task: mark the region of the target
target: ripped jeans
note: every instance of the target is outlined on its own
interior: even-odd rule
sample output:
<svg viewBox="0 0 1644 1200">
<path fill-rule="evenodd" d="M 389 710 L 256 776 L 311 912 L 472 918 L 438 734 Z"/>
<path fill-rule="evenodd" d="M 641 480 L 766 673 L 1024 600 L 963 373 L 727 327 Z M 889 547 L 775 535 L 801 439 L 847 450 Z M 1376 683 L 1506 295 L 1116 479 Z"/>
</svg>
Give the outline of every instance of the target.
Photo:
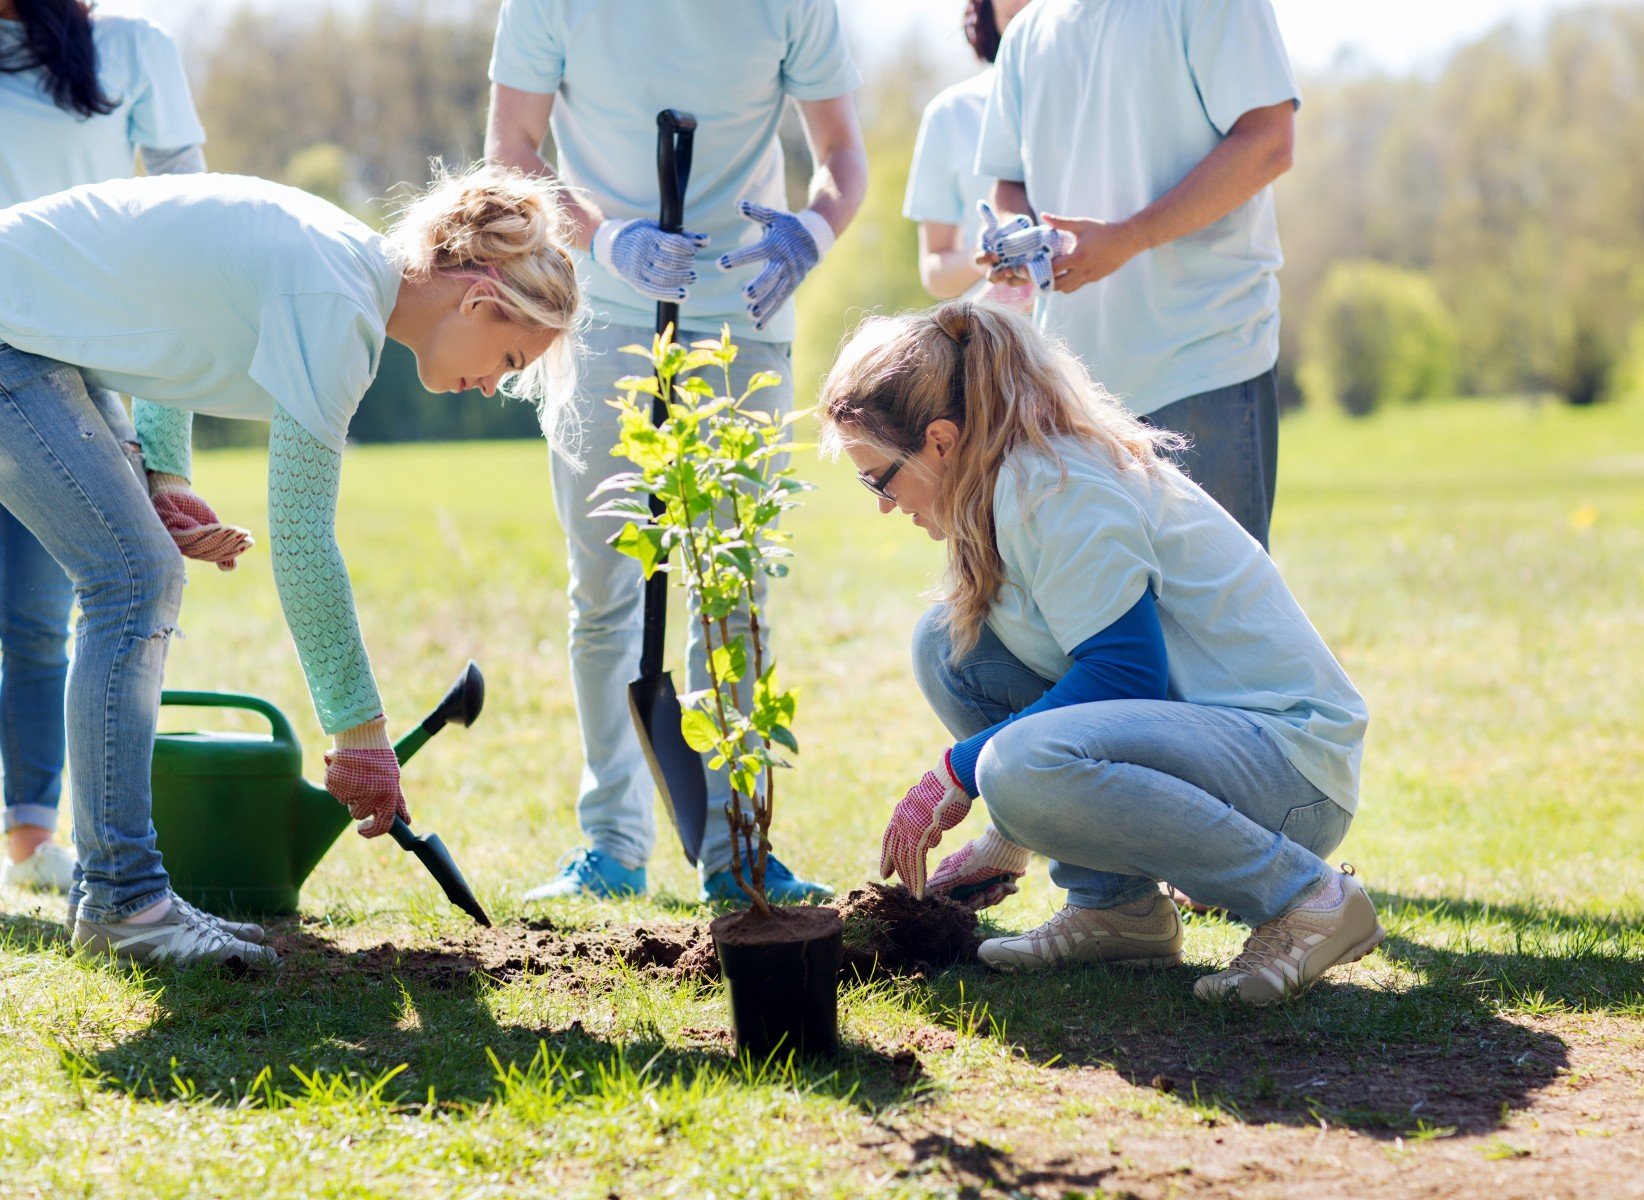
<svg viewBox="0 0 1644 1200">
<path fill-rule="evenodd" d="M 77 368 L 0 344 L 0 503 L 32 533 L 70 577 L 80 609 L 65 701 L 68 764 L 73 783 L 74 839 L 82 876 L 76 890 L 83 918 L 99 922 L 117 922 L 161 900 L 169 886 L 151 823 L 151 766 L 166 651 L 177 620 L 184 581 L 183 561 L 122 452 L 117 439 Z"/>
</svg>

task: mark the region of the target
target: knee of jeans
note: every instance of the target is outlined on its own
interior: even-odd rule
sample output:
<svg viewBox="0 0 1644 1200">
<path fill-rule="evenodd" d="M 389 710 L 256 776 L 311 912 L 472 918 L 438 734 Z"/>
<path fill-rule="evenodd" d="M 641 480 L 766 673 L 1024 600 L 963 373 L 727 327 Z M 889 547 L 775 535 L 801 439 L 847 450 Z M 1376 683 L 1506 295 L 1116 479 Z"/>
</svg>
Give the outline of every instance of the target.
<svg viewBox="0 0 1644 1200">
<path fill-rule="evenodd" d="M 1046 796 L 1042 774 L 1055 765 L 1042 740 L 1031 733 L 1023 736 L 1024 723 L 1007 726 L 989 740 L 978 757 L 976 775 L 978 792 L 985 801 L 991 819 L 1000 832 L 1013 841 L 1033 848 L 1034 830 L 1043 814 L 1043 804 Z"/>
<path fill-rule="evenodd" d="M 951 632 L 946 622 L 947 609 L 945 605 L 936 605 L 926 611 L 916 623 L 912 637 L 912 655 L 914 675 L 923 695 L 934 706 L 959 692 L 958 679 L 950 664 L 952 648 Z"/>
<path fill-rule="evenodd" d="M 127 553 L 119 568 L 101 579 L 94 579 L 80 588 L 79 595 L 82 611 L 88 616 L 126 610 L 143 637 L 174 630 L 178 617 L 186 578 L 183 556 L 167 534 L 157 529 L 157 536 L 140 542 Z"/>
</svg>

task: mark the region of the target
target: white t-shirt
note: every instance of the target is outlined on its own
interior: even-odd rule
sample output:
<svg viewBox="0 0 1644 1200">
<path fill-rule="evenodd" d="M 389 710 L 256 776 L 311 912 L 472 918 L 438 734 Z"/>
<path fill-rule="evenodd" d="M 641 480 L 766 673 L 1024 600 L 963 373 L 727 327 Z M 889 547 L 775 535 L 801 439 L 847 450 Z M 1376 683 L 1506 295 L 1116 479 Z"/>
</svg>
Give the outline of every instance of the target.
<svg viewBox="0 0 1644 1200">
<path fill-rule="evenodd" d="M 977 160 L 979 173 L 1024 183 L 1035 211 L 1112 221 L 1128 218 L 1174 188 L 1225 136 L 1237 119 L 1252 109 L 1297 100 L 1298 93 L 1269 0 L 1037 0 L 1012 21 L 1003 38 Z M 1073 292 L 1042 294 L 1035 313 L 1040 326 L 1065 341 L 1091 373 L 1136 413 L 1147 414 L 1179 399 L 1253 378 L 1274 367 L 1278 354 L 1280 250 L 1270 187 L 1200 231 L 1134 257 L 1111 276 Z"/>
<path fill-rule="evenodd" d="M 788 207 L 778 126 L 786 99 L 823 100 L 848 94 L 861 82 L 840 26 L 835 0 L 718 0 L 707 6 L 644 0 L 504 0 L 490 68 L 492 82 L 535 94 L 555 94 L 551 118 L 560 176 L 585 192 L 608 218 L 658 218 L 657 112 L 668 107 L 689 112 L 698 119 L 684 209 L 684 228 L 710 236 L 710 244 L 696 256 L 698 279 L 681 309 L 681 325 L 717 331 L 726 322 L 740 339 L 790 343 L 796 334 L 792 300 L 770 318 L 765 330 L 755 330 L 740 293 L 758 271 L 753 267 L 722 273 L 715 261 L 720 254 L 759 239 L 763 231 L 736 211 L 741 198 L 782 211 Z M 651 327 L 656 305 L 584 254 L 579 259 L 593 310 L 617 324 Z"/>
<path fill-rule="evenodd" d="M 0 207 L 31 200 L 81 184 L 132 175 L 138 149 L 174 150 L 202 144 L 206 136 L 196 114 L 177 49 L 164 30 L 140 18 L 92 12 L 92 30 L 103 93 L 117 104 L 110 114 L 85 117 L 59 107 L 45 91 L 42 70 L 0 75 Z M 24 33 L 21 21 L 0 20 L 0 48 L 20 42 Z"/>
<path fill-rule="evenodd" d="M 387 240 L 335 206 L 300 190 L 253 178 L 206 173 L 115 180 L 77 187 L 0 211 L 0 343 L 79 367 L 92 385 L 212 416 L 270 420 L 277 403 L 319 441 L 341 453 L 351 416 L 376 372 L 401 273 Z"/>
<path fill-rule="evenodd" d="M 1016 657 L 1046 680 L 1055 681 L 1072 669 L 1071 651 L 1128 612 L 1147 588 L 1154 592 L 1169 660 L 1169 699 L 1241 710 L 1270 733 L 1299 772 L 1349 813 L 1356 808 L 1362 743 L 1369 718 L 1363 701 L 1285 585 L 1270 557 L 1221 507 L 1172 466 L 1159 477 L 1117 468 L 1106 453 L 1066 437 L 1057 441 L 1068 472 L 1064 483 L 1056 463 L 1029 450 L 1014 451 L 1001 470 L 994 491 L 996 536 L 1007 579 L 987 618 L 990 628 Z"/>
<path fill-rule="evenodd" d="M 934 222 L 960 226 L 960 245 L 975 246 L 981 225 L 976 202 L 989 199 L 994 178 L 977 173 L 975 163 L 987 101 L 993 87 L 994 68 L 990 66 L 978 74 L 942 90 L 925 108 L 916 140 L 902 214 L 915 222 Z"/>
</svg>

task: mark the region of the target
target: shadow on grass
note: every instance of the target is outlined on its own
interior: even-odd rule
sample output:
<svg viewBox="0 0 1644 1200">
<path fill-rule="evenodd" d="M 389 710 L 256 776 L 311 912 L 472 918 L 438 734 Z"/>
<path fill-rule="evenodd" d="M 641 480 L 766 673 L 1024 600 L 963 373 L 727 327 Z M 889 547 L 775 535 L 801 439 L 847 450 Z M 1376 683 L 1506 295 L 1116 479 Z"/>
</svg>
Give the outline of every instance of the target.
<svg viewBox="0 0 1644 1200">
<path fill-rule="evenodd" d="M 498 1023 L 485 998 L 500 986 L 477 957 L 457 949 L 377 947 L 350 953 L 304 930 L 277 937 L 285 962 L 277 972 L 236 978 L 219 969 L 152 970 L 143 981 L 159 1014 L 139 1032 L 91 1055 L 64 1054 L 66 1069 L 101 1087 L 150 1102 L 278 1103 L 366 1096 L 370 1102 L 420 1110 L 429 1104 L 461 1114 L 533 1090 L 573 1102 L 659 1086 L 702 1089 L 768 1083 L 849 1101 L 867 1111 L 892 1103 L 918 1102 L 922 1088 L 893 1057 L 866 1045 L 846 1043 L 839 1057 L 824 1063 L 782 1057 L 764 1064 L 735 1056 L 728 1032 L 687 1028 L 681 1034 L 708 1046 L 682 1046 L 646 1022 L 633 1037 L 606 1038 L 587 1029 L 580 1018 L 558 1028 Z M 595 1006 L 618 982 L 592 965 L 585 972 L 536 977 Z"/>
<path fill-rule="evenodd" d="M 1639 967 L 1644 931 L 1637 922 L 1579 917 L 1546 909 L 1381 895 L 1376 899 L 1391 933 L 1379 953 L 1416 977 L 1410 986 L 1374 987 L 1359 966 L 1334 971 L 1299 1001 L 1263 1011 L 1192 1001 L 1191 988 L 1202 967 L 1143 973 L 1093 966 L 1035 976 L 1002 976 L 975 969 L 947 973 L 919 986 L 916 1002 L 934 1020 L 994 1037 L 1044 1067 L 1105 1067 L 1135 1086 L 1167 1094 L 1216 1120 L 1217 1112 L 1248 1121 L 1348 1126 L 1374 1136 L 1405 1136 L 1439 1128 L 1471 1133 L 1497 1129 L 1569 1066 L 1565 1042 L 1527 1018 L 1573 1010 L 1634 1016 L 1644 1009 L 1644 978 Z"/>
</svg>

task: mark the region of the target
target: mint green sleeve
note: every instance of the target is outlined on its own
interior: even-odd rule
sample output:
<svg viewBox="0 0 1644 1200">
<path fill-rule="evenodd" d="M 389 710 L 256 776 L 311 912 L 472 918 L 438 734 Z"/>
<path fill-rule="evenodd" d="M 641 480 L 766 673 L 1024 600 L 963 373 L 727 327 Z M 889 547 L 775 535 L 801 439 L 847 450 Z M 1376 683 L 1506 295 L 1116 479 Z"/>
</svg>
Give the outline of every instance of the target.
<svg viewBox="0 0 1644 1200">
<path fill-rule="evenodd" d="M 146 468 L 151 471 L 191 478 L 192 411 L 133 398 L 132 416 L 138 442 L 141 448 Z"/>
<path fill-rule="evenodd" d="M 329 735 L 375 718 L 384 711 L 361 635 L 346 566 L 336 541 L 335 524 L 342 456 L 309 433 L 281 407 L 276 406 L 271 424 L 269 459 L 269 498 L 271 555 L 277 589 L 321 725 Z"/>
</svg>

